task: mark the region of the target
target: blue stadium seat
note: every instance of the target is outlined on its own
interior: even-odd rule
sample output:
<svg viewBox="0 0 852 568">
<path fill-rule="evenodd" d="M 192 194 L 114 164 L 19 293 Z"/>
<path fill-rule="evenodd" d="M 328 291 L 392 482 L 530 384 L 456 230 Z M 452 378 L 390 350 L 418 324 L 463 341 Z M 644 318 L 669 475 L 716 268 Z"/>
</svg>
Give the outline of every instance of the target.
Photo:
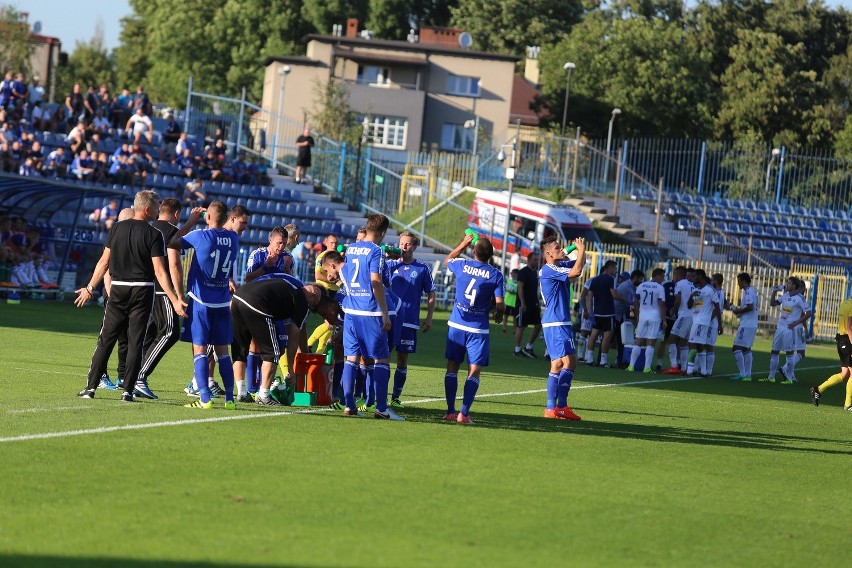
<svg viewBox="0 0 852 568">
<path fill-rule="evenodd" d="M 825 249 L 823 245 L 819 243 L 815 243 L 817 244 L 812 245 L 813 254 L 820 256 L 825 256 Z"/>
<path fill-rule="evenodd" d="M 789 229 L 789 238 L 793 240 L 800 241 L 802 240 L 802 230 L 796 227 L 793 227 Z"/>
<path fill-rule="evenodd" d="M 762 201 L 757 204 L 757 210 L 761 212 L 766 213 L 770 212 L 771 210 L 770 204 L 764 201 Z"/>
<path fill-rule="evenodd" d="M 839 236 L 840 243 L 843 245 L 848 247 L 848 246 L 852 245 L 852 237 L 847 233 L 841 233 Z"/>
<path fill-rule="evenodd" d="M 288 201 L 292 200 L 292 192 L 288 189 L 283 189 L 280 194 L 279 198 L 284 201 Z"/>
<path fill-rule="evenodd" d="M 778 228 L 772 225 L 764 225 L 763 228 L 764 234 L 766 237 L 770 237 L 774 238 L 774 237 L 778 236 Z"/>
<path fill-rule="evenodd" d="M 830 244 L 825 246 L 825 255 L 831 257 L 837 257 L 841 256 L 839 252 L 837 247 L 834 245 Z"/>
<path fill-rule="evenodd" d="M 801 230 L 802 239 L 806 241 L 813 241 L 817 240 L 815 233 L 812 229 L 806 228 Z"/>
<path fill-rule="evenodd" d="M 839 210 L 835 211 L 835 218 L 841 220 L 846 220 L 850 217 L 849 216 L 846 211 L 842 210 Z"/>
<path fill-rule="evenodd" d="M 743 203 L 743 209 L 749 211 L 757 211 L 757 205 L 754 201 L 750 200 L 745 200 Z"/>
<path fill-rule="evenodd" d="M 801 254 L 812 254 L 813 252 L 813 248 L 811 244 L 807 242 L 799 242 L 799 247 Z"/>
<path fill-rule="evenodd" d="M 260 222 L 258 223 L 259 227 L 267 229 L 273 226 L 272 218 L 270 214 L 265 214 L 260 216 Z"/>
</svg>

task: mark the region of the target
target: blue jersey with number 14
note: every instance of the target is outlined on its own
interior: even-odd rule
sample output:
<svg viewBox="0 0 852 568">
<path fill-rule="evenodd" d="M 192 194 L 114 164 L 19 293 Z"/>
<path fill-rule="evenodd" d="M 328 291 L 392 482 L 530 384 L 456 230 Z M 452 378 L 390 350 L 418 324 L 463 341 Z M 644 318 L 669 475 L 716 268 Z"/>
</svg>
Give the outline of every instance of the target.
<svg viewBox="0 0 852 568">
<path fill-rule="evenodd" d="M 198 229 L 181 238 L 182 249 L 193 248 L 194 254 L 187 280 L 188 295 L 194 300 L 209 307 L 228 307 L 230 302 L 229 278 L 238 253 L 239 237 L 236 232 L 225 229 Z"/>
</svg>

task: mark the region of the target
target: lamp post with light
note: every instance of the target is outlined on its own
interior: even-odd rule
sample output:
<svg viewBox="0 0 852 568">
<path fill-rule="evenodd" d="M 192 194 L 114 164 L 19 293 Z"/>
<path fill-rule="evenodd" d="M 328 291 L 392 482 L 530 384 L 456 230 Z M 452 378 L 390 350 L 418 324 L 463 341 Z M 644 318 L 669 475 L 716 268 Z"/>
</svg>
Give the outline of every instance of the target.
<svg viewBox="0 0 852 568">
<path fill-rule="evenodd" d="M 276 129 L 275 140 L 273 145 L 272 162 L 274 166 L 277 161 L 277 157 L 278 139 L 281 135 L 280 129 L 281 127 L 281 119 L 283 111 L 283 104 L 286 80 L 286 76 L 290 73 L 291 69 L 290 65 L 285 65 L 278 70 L 278 74 L 281 79 L 281 84 L 280 93 L 278 101 L 278 109 L 276 117 Z"/>
<path fill-rule="evenodd" d="M 509 147 L 511 152 L 509 165 L 505 168 L 505 176 L 509 183 L 505 226 L 502 244 L 501 263 L 501 270 L 506 271 L 507 266 L 506 262 L 507 248 L 507 243 L 509 238 L 512 201 L 513 194 L 517 155 L 516 149 L 517 147 L 517 138 L 513 138 L 512 143 L 502 145 L 497 157 L 498 161 L 503 162 L 507 159 L 507 155 L 504 149 Z"/>
<path fill-rule="evenodd" d="M 608 167 L 611 156 L 611 145 L 614 121 L 616 117 L 622 113 L 621 109 L 616 107 L 611 112 L 611 118 L 609 122 L 606 149 L 606 159 L 604 163 L 604 169 L 603 182 L 606 183 L 608 172 Z"/>
</svg>

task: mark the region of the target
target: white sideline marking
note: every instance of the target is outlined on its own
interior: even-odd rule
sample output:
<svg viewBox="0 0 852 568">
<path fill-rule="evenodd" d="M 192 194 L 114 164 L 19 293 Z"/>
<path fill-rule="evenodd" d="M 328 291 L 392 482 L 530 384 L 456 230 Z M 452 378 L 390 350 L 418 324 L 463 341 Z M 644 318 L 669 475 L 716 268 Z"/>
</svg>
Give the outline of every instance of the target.
<svg viewBox="0 0 852 568">
<path fill-rule="evenodd" d="M 297 411 L 263 412 L 206 418 L 168 421 L 118 426 L 108 426 L 96 428 L 4 437 L 0 437 L 0 443 L 57 438 L 106 433 L 118 431 L 140 430 L 152 428 L 242 420 L 327 412 L 332 410 L 328 408 L 315 408 Z M 572 390 L 611 387 L 620 387 L 672 382 L 683 382 L 703 379 L 702 377 L 680 376 L 675 378 L 643 380 L 619 383 L 611 383 L 580 385 L 572 388 Z M 543 393 L 547 389 L 530 389 L 522 391 L 477 394 L 477 399 Z M 426 398 L 406 402 L 406 404 L 423 404 L 444 401 L 444 397 L 439 398 Z M 55 410 L 78 407 L 60 407 L 52 409 L 46 408 L 42 409 L 38 408 L 8 411 L 9 413 L 18 412 L 35 412 L 43 410 Z M 812 370 L 837 367 L 836 365 L 802 368 L 798 370 Z M 714 377 L 728 378 L 734 375 L 714 375 Z M 456 400 L 461 400 L 460 395 Z"/>
</svg>

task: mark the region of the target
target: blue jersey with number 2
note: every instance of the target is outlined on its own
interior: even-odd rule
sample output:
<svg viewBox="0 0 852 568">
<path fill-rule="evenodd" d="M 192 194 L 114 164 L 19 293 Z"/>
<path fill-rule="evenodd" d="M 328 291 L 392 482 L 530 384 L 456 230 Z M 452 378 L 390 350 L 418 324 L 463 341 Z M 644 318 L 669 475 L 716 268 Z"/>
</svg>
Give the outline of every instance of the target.
<svg viewBox="0 0 852 568">
<path fill-rule="evenodd" d="M 187 280 L 188 295 L 194 300 L 210 307 L 227 307 L 230 301 L 229 280 L 233 264 L 236 260 L 239 246 L 239 237 L 236 232 L 225 229 L 202 229 L 191 232 L 180 240 L 183 249 L 191 248 L 195 250 Z"/>
</svg>

